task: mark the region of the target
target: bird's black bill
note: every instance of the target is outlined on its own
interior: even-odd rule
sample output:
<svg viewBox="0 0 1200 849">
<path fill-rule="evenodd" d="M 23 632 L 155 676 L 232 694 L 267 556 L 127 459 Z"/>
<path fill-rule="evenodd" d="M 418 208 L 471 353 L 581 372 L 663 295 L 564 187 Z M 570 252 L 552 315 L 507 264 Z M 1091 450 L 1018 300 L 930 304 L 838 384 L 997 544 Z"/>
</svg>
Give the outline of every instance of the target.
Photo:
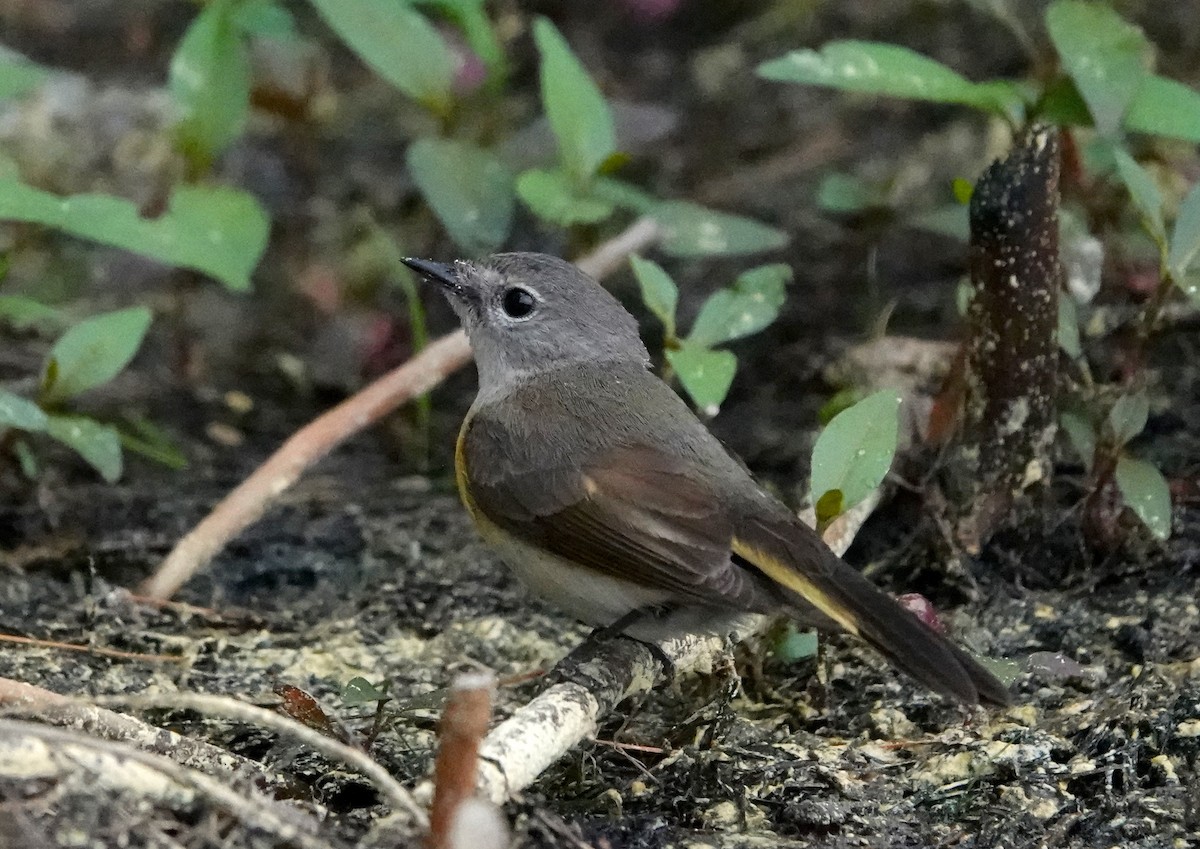
<svg viewBox="0 0 1200 849">
<path fill-rule="evenodd" d="M 401 261 L 408 267 L 430 280 L 450 289 L 457 289 L 459 285 L 456 270 L 449 265 L 419 258 L 404 257 Z"/>
</svg>

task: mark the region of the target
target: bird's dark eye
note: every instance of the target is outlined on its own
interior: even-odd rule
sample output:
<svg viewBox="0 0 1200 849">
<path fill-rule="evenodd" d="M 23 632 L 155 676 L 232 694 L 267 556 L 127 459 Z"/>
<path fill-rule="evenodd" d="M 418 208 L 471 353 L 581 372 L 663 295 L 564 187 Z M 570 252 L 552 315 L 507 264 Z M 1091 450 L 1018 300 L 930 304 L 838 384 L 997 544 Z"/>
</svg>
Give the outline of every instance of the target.
<svg viewBox="0 0 1200 849">
<path fill-rule="evenodd" d="M 523 288 L 513 287 L 504 292 L 502 303 L 503 311 L 511 318 L 524 318 L 530 315 L 535 309 L 537 302 L 533 294 Z"/>
</svg>

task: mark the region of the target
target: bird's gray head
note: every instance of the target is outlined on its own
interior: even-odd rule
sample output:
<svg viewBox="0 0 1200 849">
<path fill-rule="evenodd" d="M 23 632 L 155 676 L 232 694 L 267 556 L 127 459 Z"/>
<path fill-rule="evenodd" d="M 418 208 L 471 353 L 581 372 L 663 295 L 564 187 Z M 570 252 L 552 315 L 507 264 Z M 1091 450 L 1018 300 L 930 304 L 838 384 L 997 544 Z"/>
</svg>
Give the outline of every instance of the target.
<svg viewBox="0 0 1200 849">
<path fill-rule="evenodd" d="M 405 264 L 427 278 L 441 285 L 472 343 L 483 389 L 494 388 L 561 365 L 582 362 L 635 361 L 647 366 L 650 358 L 639 336 L 636 321 L 611 294 L 575 266 L 559 258 L 537 253 L 504 253 L 476 262 L 460 260 L 451 265 L 416 259 L 404 259 Z"/>
</svg>

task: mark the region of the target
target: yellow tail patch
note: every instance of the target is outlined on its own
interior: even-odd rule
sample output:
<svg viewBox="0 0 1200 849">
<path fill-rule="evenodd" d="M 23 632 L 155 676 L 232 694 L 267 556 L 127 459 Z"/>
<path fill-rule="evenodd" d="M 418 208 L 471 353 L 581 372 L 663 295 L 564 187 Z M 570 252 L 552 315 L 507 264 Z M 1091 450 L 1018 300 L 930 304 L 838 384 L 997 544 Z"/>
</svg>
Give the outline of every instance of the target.
<svg viewBox="0 0 1200 849">
<path fill-rule="evenodd" d="M 856 636 L 860 635 L 857 619 L 852 612 L 840 604 L 803 574 L 766 552 L 754 547 L 735 537 L 732 541 L 732 549 L 734 553 L 748 561 L 777 583 L 800 595 L 841 626 L 848 632 Z"/>
</svg>

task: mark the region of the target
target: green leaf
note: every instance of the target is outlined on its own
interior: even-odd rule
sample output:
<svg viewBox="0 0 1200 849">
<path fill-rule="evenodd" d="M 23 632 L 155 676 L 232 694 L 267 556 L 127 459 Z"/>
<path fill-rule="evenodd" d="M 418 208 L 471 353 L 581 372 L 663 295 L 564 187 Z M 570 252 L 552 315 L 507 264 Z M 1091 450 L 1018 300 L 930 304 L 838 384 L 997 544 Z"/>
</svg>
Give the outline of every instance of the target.
<svg viewBox="0 0 1200 849">
<path fill-rule="evenodd" d="M 531 169 L 521 174 L 516 181 L 516 191 L 521 200 L 541 219 L 560 226 L 596 223 L 609 217 L 614 211 L 613 204 L 603 199 L 580 192 L 574 180 L 561 170 Z"/>
<path fill-rule="evenodd" d="M 666 357 L 695 406 L 708 416 L 715 416 L 728 393 L 737 367 L 736 357 L 729 351 L 709 349 L 692 345 L 685 345 L 681 348 L 666 351 Z"/>
<path fill-rule="evenodd" d="M 1131 131 L 1183 139 L 1195 143 L 1200 143 L 1200 92 L 1169 78 L 1154 75 L 1145 79 L 1125 117 L 1125 127 Z"/>
<path fill-rule="evenodd" d="M 849 509 L 860 502 L 883 481 L 890 467 L 897 446 L 900 397 L 895 390 L 883 390 L 873 394 L 837 415 L 819 435 L 812 452 L 812 491 L 815 502 L 832 490 L 841 490 L 844 509 Z"/>
<path fill-rule="evenodd" d="M 578 182 L 584 183 L 592 178 L 603 164 L 616 150 L 615 128 L 610 109 L 599 90 L 560 33 L 548 19 L 539 16 L 533 25 L 534 39 L 541 57 L 540 80 L 543 104 L 549 122 L 558 143 L 561 163 Z"/>
<path fill-rule="evenodd" d="M 116 429 L 82 416 L 53 415 L 48 417 L 47 433 L 56 440 L 72 448 L 110 484 L 120 478 L 123 468 L 123 462 L 120 439 Z"/>
<path fill-rule="evenodd" d="M 834 213 L 857 213 L 871 208 L 888 206 L 884 192 L 853 175 L 837 172 L 827 174 L 822 180 L 817 190 L 817 204 L 823 210 Z"/>
<path fill-rule="evenodd" d="M 828 42 L 819 52 L 809 49 L 795 50 L 782 57 L 762 63 L 757 70 L 758 75 L 771 80 L 832 87 L 842 90 L 944 103 L 962 104 L 1018 120 L 1025 110 L 1018 86 L 1002 81 L 974 83 L 942 64 L 907 48 L 891 44 L 852 40 Z"/>
<path fill-rule="evenodd" d="M 801 631 L 793 622 L 786 622 L 783 631 L 773 643 L 772 654 L 782 662 L 790 664 L 816 655 L 818 650 L 818 636 L 816 630 L 807 630 Z"/>
<path fill-rule="evenodd" d="M 607 201 L 618 207 L 630 210 L 640 214 L 649 214 L 659 202 L 658 199 L 636 186 L 626 182 L 605 176 L 597 176 L 591 183 L 589 187 L 591 196 Z"/>
<path fill-rule="evenodd" d="M 1084 413 L 1073 410 L 1064 410 L 1060 415 L 1059 421 L 1071 444 L 1086 468 L 1090 470 L 1094 461 L 1097 436 L 1094 428 L 1090 420 Z"/>
<path fill-rule="evenodd" d="M 65 322 L 60 312 L 31 298 L 20 296 L 0 296 L 0 323 L 5 323 L 17 330 L 58 328 Z"/>
<path fill-rule="evenodd" d="M 1058 342 L 1061 349 L 1069 356 L 1074 359 L 1079 359 L 1082 355 L 1078 313 L 1074 298 L 1068 292 L 1060 292 L 1058 299 Z"/>
<path fill-rule="evenodd" d="M 1177 282 L 1183 280 L 1200 250 L 1200 181 L 1190 191 L 1181 204 L 1172 232 L 1167 263 L 1173 277 Z"/>
<path fill-rule="evenodd" d="M 296 38 L 295 19 L 289 11 L 274 0 L 244 0 L 236 5 L 233 15 L 233 21 L 236 28 L 241 34 L 287 41 Z"/>
<path fill-rule="evenodd" d="M 744 217 L 718 212 L 685 201 L 665 201 L 654 206 L 651 213 L 663 229 L 661 249 L 672 256 L 685 257 L 750 254 L 774 250 L 787 244 L 788 236 L 781 231 Z"/>
<path fill-rule="evenodd" d="M 17 460 L 22 473 L 28 480 L 36 480 L 40 470 L 37 458 L 27 441 L 18 438 L 13 444 L 13 452 Z"/>
<path fill-rule="evenodd" d="M 419 4 L 429 5 L 440 10 L 455 22 L 461 29 L 469 47 L 478 55 L 493 78 L 504 69 L 505 57 L 503 48 L 487 15 L 485 0 L 414 0 Z"/>
<path fill-rule="evenodd" d="M 47 356 L 46 376 L 42 392 L 43 402 L 52 406 L 111 380 L 132 360 L 143 340 L 152 319 L 150 311 L 143 306 L 100 314 L 84 320 L 68 329 L 55 344 Z"/>
<path fill-rule="evenodd" d="M 630 258 L 631 267 L 639 283 L 642 299 L 646 306 L 664 325 L 666 338 L 671 339 L 676 337 L 676 313 L 678 298 L 678 290 L 676 284 L 663 268 L 654 262 L 633 254 Z"/>
<path fill-rule="evenodd" d="M 373 70 L 405 94 L 438 114 L 448 114 L 452 101 L 455 59 L 440 33 L 427 19 L 400 0 L 310 0 L 328 26 Z"/>
<path fill-rule="evenodd" d="M 1143 431 L 1147 423 L 1149 412 L 1149 402 L 1145 392 L 1135 392 L 1119 396 L 1110 411 L 1107 421 L 1109 429 L 1118 446 L 1123 446 Z"/>
<path fill-rule="evenodd" d="M 250 75 L 249 57 L 238 26 L 234 23 L 235 0 L 212 0 L 200 12 L 188 28 L 172 59 L 169 75 L 169 88 L 180 113 L 180 121 L 176 129 L 182 151 L 192 160 L 207 166 L 233 141 L 243 133 L 249 113 Z"/>
<path fill-rule="evenodd" d="M 688 344 L 710 347 L 756 333 L 774 321 L 786 297 L 786 284 L 792 279 L 792 269 L 785 264 L 772 264 L 755 268 L 740 275 L 732 287 L 719 290 L 711 295 L 703 305 L 687 337 Z"/>
<path fill-rule="evenodd" d="M 135 205 L 125 200 L 102 194 L 85 194 L 62 197 L 10 180 L 0 180 L 0 220 L 24 221 L 54 227 L 72 235 L 142 254 L 167 264 L 192 268 L 217 278 L 231 289 L 242 290 L 249 288 L 249 276 L 266 246 L 269 224 L 265 213 L 253 196 L 236 189 L 211 186 L 181 186 L 175 189 L 165 213 L 153 219 L 141 218 Z"/>
<path fill-rule="evenodd" d="M 1111 136 L 1117 132 L 1127 111 L 1149 73 L 1153 50 L 1140 28 L 1128 23 L 1106 4 L 1079 0 L 1057 0 L 1045 11 L 1048 31 L 1066 71 L 1075 83 L 1102 135 Z"/>
<path fill-rule="evenodd" d="M 426 137 L 415 141 L 408 149 L 407 162 L 416 184 L 452 237 L 460 246 L 472 253 L 490 252 L 503 243 L 509 235 L 514 204 L 514 177 L 492 154 L 464 142 Z"/>
<path fill-rule="evenodd" d="M 1158 243 L 1163 243 L 1166 238 L 1166 231 L 1163 215 L 1163 199 L 1152 175 L 1132 157 L 1124 147 L 1116 146 L 1112 150 L 1118 173 L 1127 188 L 1147 230 Z"/>
<path fill-rule="evenodd" d="M 37 87 L 49 77 L 49 71 L 33 63 L 8 57 L 0 60 L 0 101 L 21 96 Z"/>
<path fill-rule="evenodd" d="M 47 426 L 47 417 L 43 410 L 35 403 L 21 396 L 0 388 L 0 429 L 11 428 L 34 432 L 44 431 Z"/>
<path fill-rule="evenodd" d="M 355 707 L 367 704 L 373 704 L 387 698 L 387 686 L 378 687 L 362 677 L 357 676 L 350 679 L 344 686 L 341 693 L 341 702 L 348 707 Z"/>
<path fill-rule="evenodd" d="M 955 202 L 917 213 L 905 219 L 904 223 L 913 228 L 949 237 L 965 243 L 970 239 L 968 206 Z"/>
<path fill-rule="evenodd" d="M 1123 454 L 1118 458 L 1114 477 L 1125 502 L 1158 540 L 1166 540 L 1171 534 L 1171 497 L 1167 481 L 1153 464 Z"/>
</svg>

